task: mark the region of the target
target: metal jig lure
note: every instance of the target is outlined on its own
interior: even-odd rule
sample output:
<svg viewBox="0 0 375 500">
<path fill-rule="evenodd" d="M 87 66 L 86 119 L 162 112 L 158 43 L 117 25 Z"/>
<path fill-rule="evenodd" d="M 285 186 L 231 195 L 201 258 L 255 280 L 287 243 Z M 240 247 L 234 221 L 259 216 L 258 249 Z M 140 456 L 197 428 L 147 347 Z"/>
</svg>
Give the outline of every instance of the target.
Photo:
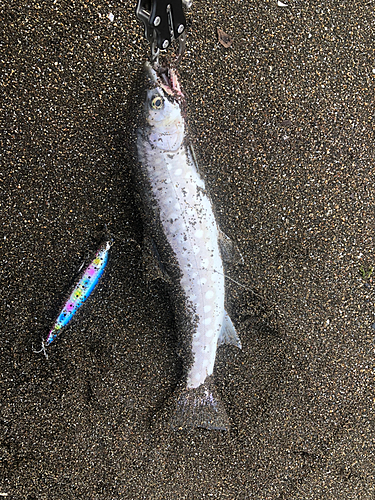
<svg viewBox="0 0 375 500">
<path fill-rule="evenodd" d="M 91 294 L 98 283 L 106 267 L 108 260 L 110 247 L 112 246 L 114 240 L 106 240 L 97 251 L 94 259 L 86 269 L 71 293 L 67 301 L 64 305 L 53 326 L 48 335 L 46 340 L 42 342 L 42 349 L 34 352 L 43 352 L 47 358 L 46 347 L 50 345 L 68 324 L 79 309 Z"/>
</svg>

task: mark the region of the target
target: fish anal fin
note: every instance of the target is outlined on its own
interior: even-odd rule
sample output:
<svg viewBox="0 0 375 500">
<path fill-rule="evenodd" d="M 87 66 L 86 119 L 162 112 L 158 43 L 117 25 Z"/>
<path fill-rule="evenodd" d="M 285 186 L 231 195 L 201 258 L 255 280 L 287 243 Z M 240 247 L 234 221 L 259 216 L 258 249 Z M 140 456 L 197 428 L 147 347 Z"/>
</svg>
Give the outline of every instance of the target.
<svg viewBox="0 0 375 500">
<path fill-rule="evenodd" d="M 240 349 L 242 349 L 242 345 L 240 339 L 230 318 L 227 312 L 225 310 L 224 315 L 223 322 L 218 339 L 217 345 L 226 344 L 234 345 Z"/>
<path fill-rule="evenodd" d="M 244 260 L 237 246 L 224 232 L 219 229 L 218 240 L 219 245 L 222 257 L 224 262 L 233 264 L 244 263 Z"/>
</svg>

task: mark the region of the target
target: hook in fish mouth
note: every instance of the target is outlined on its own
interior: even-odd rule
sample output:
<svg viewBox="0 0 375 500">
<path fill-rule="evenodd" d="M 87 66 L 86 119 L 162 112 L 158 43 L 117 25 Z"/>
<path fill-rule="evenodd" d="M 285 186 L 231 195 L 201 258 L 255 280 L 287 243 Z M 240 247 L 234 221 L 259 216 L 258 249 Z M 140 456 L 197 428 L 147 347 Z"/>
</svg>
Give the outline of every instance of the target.
<svg viewBox="0 0 375 500">
<path fill-rule="evenodd" d="M 172 68 L 165 66 L 153 65 L 147 61 L 144 65 L 144 69 L 148 78 L 154 86 L 159 87 L 165 92 L 167 96 L 172 97 L 176 99 L 180 99 L 184 97 L 178 79 L 177 71 Z"/>
</svg>

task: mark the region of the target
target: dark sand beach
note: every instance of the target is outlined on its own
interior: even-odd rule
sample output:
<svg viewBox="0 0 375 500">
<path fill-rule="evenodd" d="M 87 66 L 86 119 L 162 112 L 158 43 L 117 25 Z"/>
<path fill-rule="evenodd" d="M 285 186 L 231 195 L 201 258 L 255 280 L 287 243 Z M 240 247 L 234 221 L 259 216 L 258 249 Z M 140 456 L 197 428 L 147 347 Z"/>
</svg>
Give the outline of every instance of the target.
<svg viewBox="0 0 375 500">
<path fill-rule="evenodd" d="M 0 177 L 1 332 L 0 353 L 0 496 L 13 500 L 127 499 L 164 500 L 201 499 L 262 500 L 373 499 L 375 495 L 375 409 L 374 376 L 375 365 L 374 144 L 375 18 L 373 2 L 303 2 L 290 0 L 285 8 L 272 1 L 194 1 L 189 13 L 187 51 L 178 69 L 188 100 L 189 124 L 221 229 L 237 243 L 245 264 L 226 267 L 227 281 L 227 308 L 241 338 L 243 347 L 220 346 L 215 369 L 216 384 L 232 424 L 228 433 L 200 429 L 178 432 L 150 424 L 179 381 L 181 366 L 176 350 L 177 334 L 166 283 L 148 281 L 142 266 L 142 226 L 130 175 L 134 161 L 128 153 L 132 135 L 125 125 L 139 103 L 129 102 L 136 75 L 150 51 L 135 13 L 135 2 L 73 1 L 37 2 L 3 2 L 0 7 L 1 122 Z M 82 263 L 95 251 L 106 225 L 116 239 L 104 279 L 64 335 L 51 344 L 48 358 L 34 353 L 48 333 Z M 228 49 L 218 43 L 217 27 L 234 40 Z"/>
</svg>

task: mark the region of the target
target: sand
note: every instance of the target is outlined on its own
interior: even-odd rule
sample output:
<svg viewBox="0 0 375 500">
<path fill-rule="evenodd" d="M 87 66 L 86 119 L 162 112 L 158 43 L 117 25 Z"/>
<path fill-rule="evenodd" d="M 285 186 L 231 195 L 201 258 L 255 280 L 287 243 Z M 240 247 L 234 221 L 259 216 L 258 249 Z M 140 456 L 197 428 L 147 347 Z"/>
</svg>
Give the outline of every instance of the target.
<svg viewBox="0 0 375 500">
<path fill-rule="evenodd" d="M 375 271 L 373 186 L 375 45 L 373 39 L 374 12 L 372 2 L 290 2 L 283 8 L 274 1 L 195 1 L 189 14 L 187 50 L 179 68 L 188 99 L 189 124 L 221 229 L 237 243 L 245 264 L 226 268 L 227 275 L 242 285 L 227 280 L 227 308 L 242 340 L 242 352 L 231 346 L 220 347 L 215 370 L 216 383 L 231 420 L 230 433 L 201 430 L 174 432 L 167 427 L 151 427 L 153 419 L 175 388 L 181 373 L 173 314 L 165 283 L 148 281 L 142 266 L 142 226 L 131 182 L 132 157 L 127 152 L 131 135 L 125 124 L 138 103 L 129 102 L 135 75 L 149 52 L 132 2 L 8 2 L 0 7 L 1 115 L 0 185 L 1 335 L 0 495 L 13 500 L 118 499 L 258 499 L 370 499 L 375 497 L 374 464 L 374 371 L 375 327 L 373 277 Z M 49 358 L 34 353 L 49 330 L 82 263 L 94 252 L 106 226 L 116 239 L 106 274 L 69 329 L 49 348 Z M 217 40 L 217 27 L 233 40 L 227 49 Z"/>
</svg>

